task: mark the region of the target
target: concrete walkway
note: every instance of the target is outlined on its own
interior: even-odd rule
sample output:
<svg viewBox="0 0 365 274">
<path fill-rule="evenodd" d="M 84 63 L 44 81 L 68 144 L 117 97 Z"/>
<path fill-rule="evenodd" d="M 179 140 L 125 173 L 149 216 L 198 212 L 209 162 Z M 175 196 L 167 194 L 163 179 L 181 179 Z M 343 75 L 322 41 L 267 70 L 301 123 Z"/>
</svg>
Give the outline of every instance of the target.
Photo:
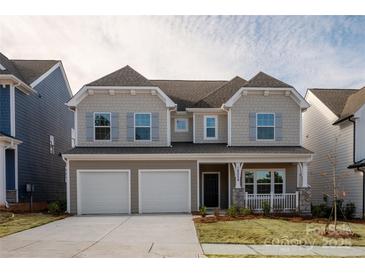
<svg viewBox="0 0 365 274">
<path fill-rule="evenodd" d="M 0 257 L 118 257 L 199 257 L 203 255 L 202 250 L 198 241 L 191 214 L 173 215 L 150 215 L 70 217 L 62 220 L 0 238 Z"/>
<path fill-rule="evenodd" d="M 320 246 L 305 246 L 283 245 L 252 245 L 230 244 L 202 244 L 203 252 L 207 255 L 211 254 L 230 255 L 257 255 L 286 256 L 320 256 L 347 257 L 352 257 L 365 256 L 365 247 L 336 247 L 330 246 L 326 247 Z"/>
</svg>

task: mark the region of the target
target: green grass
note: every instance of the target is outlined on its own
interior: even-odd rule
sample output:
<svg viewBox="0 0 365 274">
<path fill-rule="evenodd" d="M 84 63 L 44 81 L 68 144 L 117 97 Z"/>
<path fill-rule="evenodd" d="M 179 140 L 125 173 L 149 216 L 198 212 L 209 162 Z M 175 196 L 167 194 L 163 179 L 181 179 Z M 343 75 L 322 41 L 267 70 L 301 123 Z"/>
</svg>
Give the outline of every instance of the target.
<svg viewBox="0 0 365 274">
<path fill-rule="evenodd" d="M 327 256 L 315 255 L 295 256 L 291 255 L 291 256 L 269 255 L 232 255 L 214 254 L 207 254 L 206 257 L 211 258 L 365 258 L 365 256 L 342 257 L 336 256 Z"/>
<path fill-rule="evenodd" d="M 0 212 L 0 237 L 2 237 L 18 232 L 39 226 L 46 224 L 53 221 L 59 220 L 65 218 L 64 214 L 60 216 L 55 216 L 47 214 L 38 213 L 20 214 L 14 214 L 10 213 Z"/>
<path fill-rule="evenodd" d="M 360 224 L 350 223 L 351 230 L 361 237 L 349 239 L 337 239 L 324 237 L 315 232 L 311 231 L 314 228 L 319 229 L 323 229 L 325 225 L 320 223 L 300 222 L 294 222 L 280 219 L 258 218 L 257 219 L 230 221 L 221 221 L 213 223 L 195 223 L 199 239 L 201 243 L 221 243 L 244 244 L 255 244 L 308 245 L 342 245 L 365 246 L 365 224 Z"/>
</svg>

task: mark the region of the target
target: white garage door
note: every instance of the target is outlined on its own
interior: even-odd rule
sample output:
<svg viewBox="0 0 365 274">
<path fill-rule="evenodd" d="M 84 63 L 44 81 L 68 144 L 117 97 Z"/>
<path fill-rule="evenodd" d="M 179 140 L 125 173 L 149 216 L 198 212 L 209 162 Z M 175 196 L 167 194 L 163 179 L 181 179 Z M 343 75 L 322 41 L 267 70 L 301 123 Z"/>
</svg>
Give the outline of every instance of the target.
<svg viewBox="0 0 365 274">
<path fill-rule="evenodd" d="M 102 171 L 78 170 L 77 189 L 77 196 L 78 200 L 77 204 L 78 208 L 78 214 L 111 214 L 130 213 L 130 170 L 117 170 L 109 171 L 111 170 Z"/>
<path fill-rule="evenodd" d="M 139 203 L 140 213 L 167 213 L 190 212 L 190 170 L 139 170 Z"/>
</svg>

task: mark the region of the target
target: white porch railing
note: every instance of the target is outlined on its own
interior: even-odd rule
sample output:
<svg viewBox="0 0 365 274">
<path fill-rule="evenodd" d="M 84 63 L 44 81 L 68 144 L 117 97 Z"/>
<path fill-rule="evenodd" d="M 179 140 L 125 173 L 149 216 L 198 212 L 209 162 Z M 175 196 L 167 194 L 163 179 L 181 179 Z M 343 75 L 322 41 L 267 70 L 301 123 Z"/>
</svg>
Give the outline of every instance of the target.
<svg viewBox="0 0 365 274">
<path fill-rule="evenodd" d="M 270 207 L 271 212 L 288 211 L 297 211 L 299 207 L 299 192 L 294 193 L 276 194 L 270 193 L 272 194 L 248 194 L 246 191 L 245 196 L 245 207 L 250 209 L 254 211 L 262 211 L 265 201 Z"/>
</svg>

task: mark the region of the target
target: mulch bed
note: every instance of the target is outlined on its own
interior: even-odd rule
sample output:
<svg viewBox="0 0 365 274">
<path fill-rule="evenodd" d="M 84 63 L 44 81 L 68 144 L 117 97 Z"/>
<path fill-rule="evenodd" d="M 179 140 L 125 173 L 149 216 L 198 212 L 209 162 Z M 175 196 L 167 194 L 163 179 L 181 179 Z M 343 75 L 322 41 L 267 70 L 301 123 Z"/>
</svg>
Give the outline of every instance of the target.
<svg viewBox="0 0 365 274">
<path fill-rule="evenodd" d="M 216 216 L 214 215 L 209 215 L 202 217 L 199 215 L 194 215 L 193 219 L 195 223 L 213 223 L 223 221 L 231 221 L 246 220 L 266 218 L 273 219 L 283 220 L 292 222 L 301 223 L 308 223 L 327 224 L 329 219 L 323 218 L 318 218 L 306 217 L 289 215 L 275 215 L 265 216 L 262 214 L 249 214 L 251 215 L 232 217 L 225 215 Z M 350 220 L 345 222 L 352 223 L 361 224 L 365 224 L 365 220 L 356 219 L 354 220 Z"/>
</svg>

